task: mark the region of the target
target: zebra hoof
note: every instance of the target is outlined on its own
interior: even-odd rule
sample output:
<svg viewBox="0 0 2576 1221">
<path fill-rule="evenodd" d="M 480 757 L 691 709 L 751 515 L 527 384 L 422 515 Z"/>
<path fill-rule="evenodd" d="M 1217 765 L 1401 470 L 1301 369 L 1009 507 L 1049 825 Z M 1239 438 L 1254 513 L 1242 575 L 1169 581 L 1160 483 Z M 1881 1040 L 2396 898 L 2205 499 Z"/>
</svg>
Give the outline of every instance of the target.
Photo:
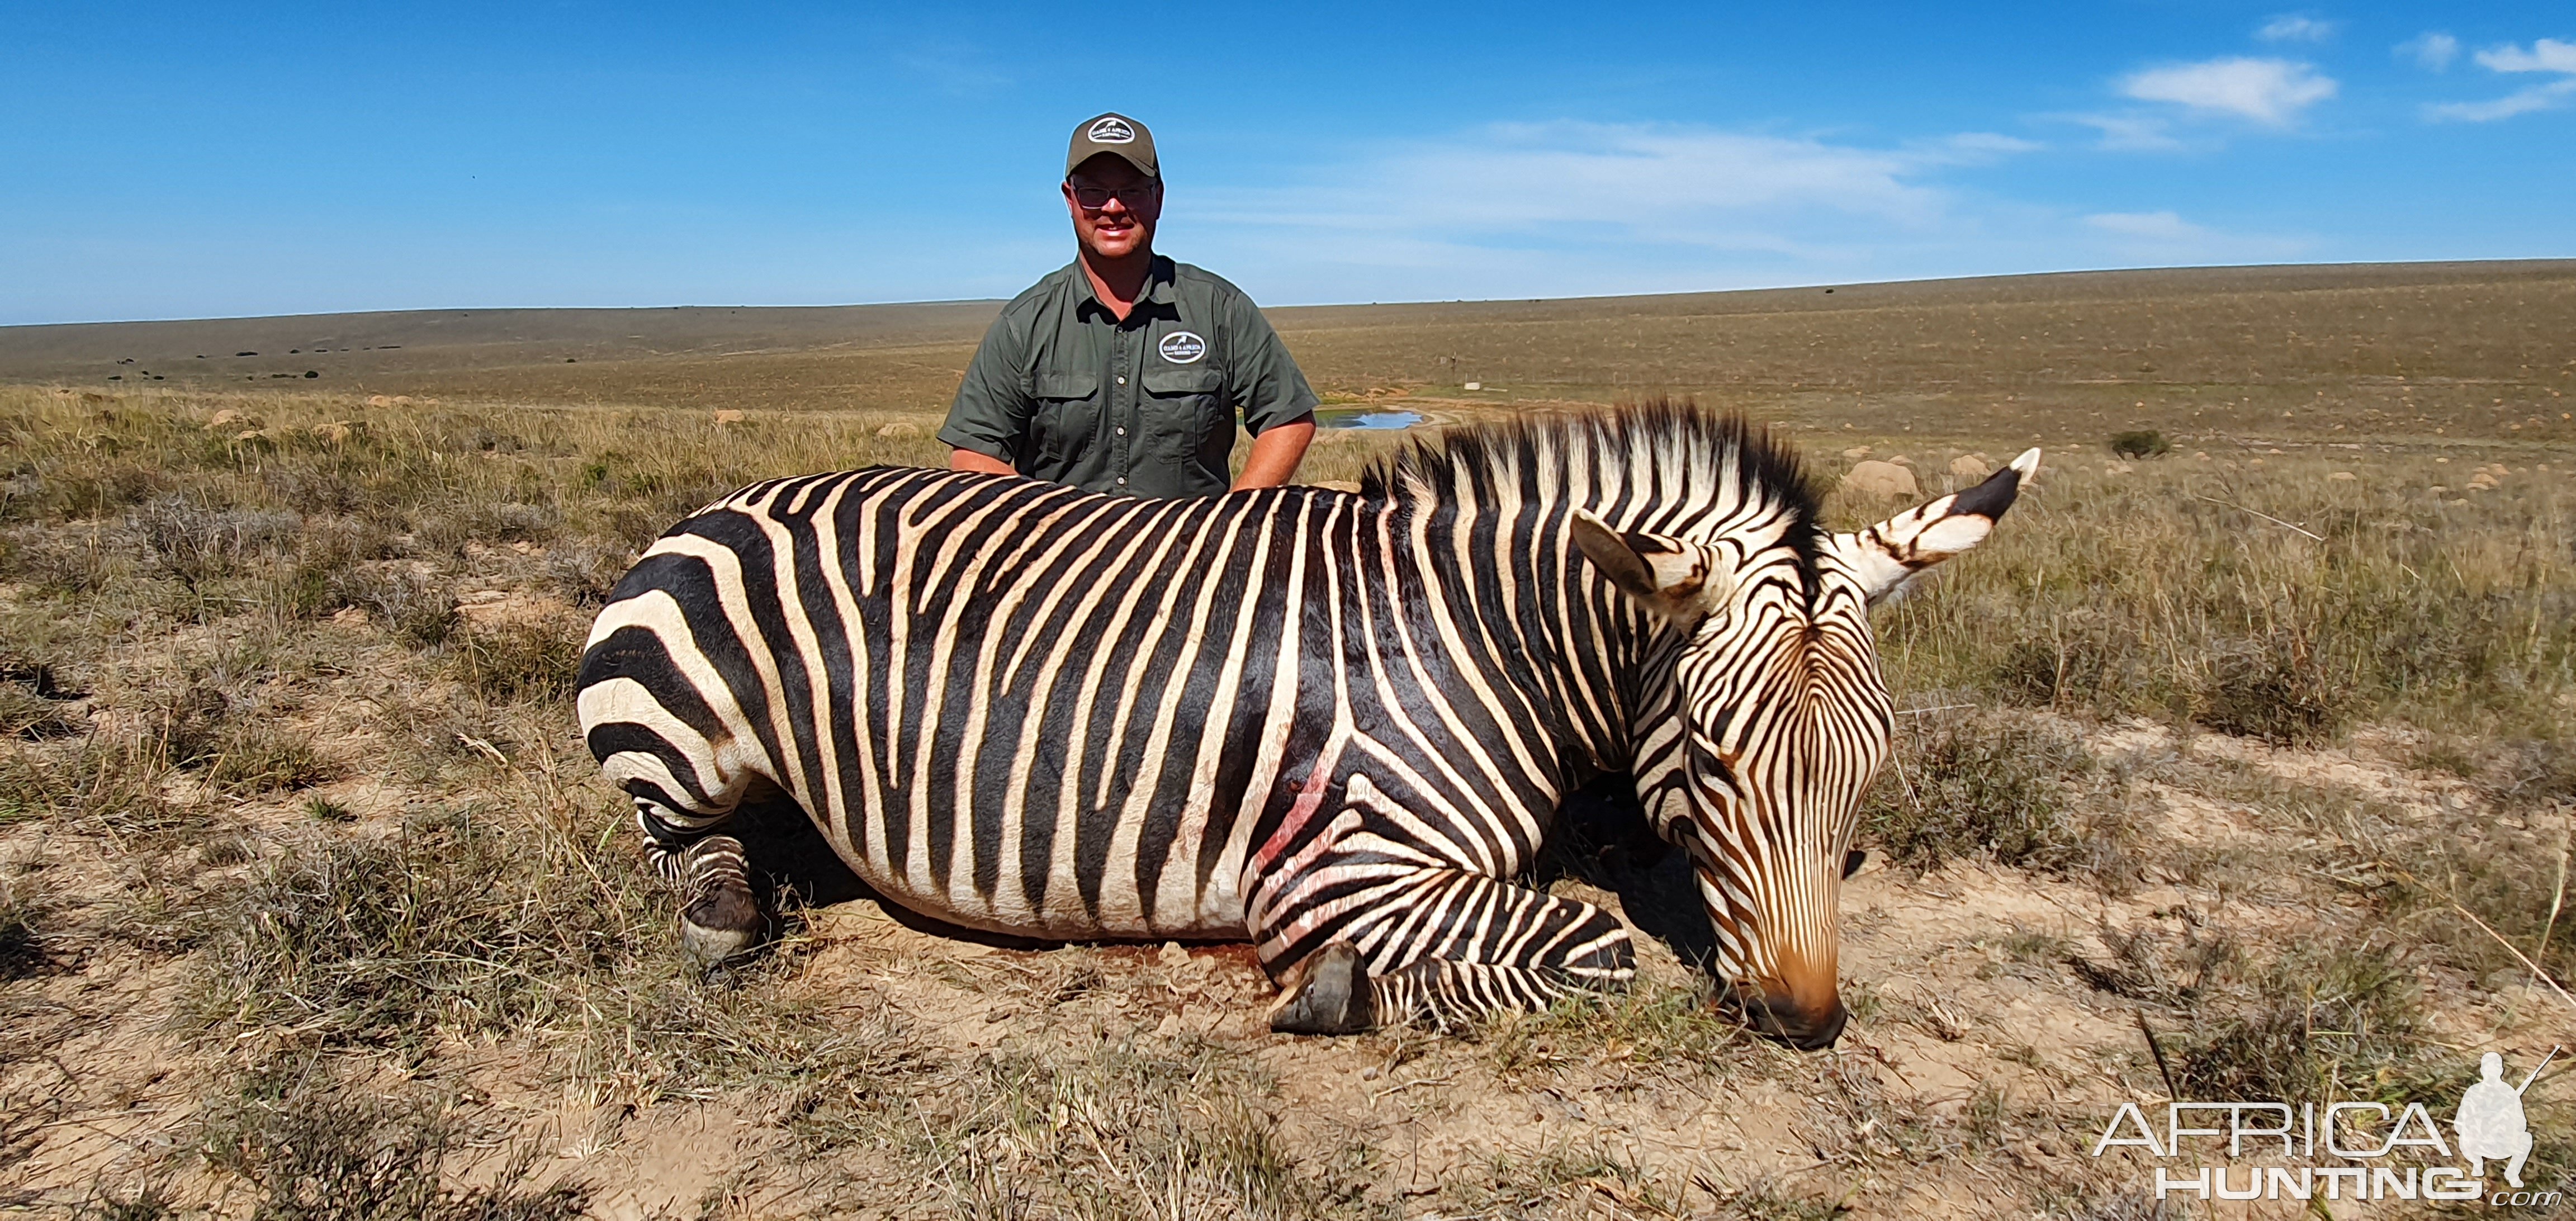
<svg viewBox="0 0 2576 1221">
<path fill-rule="evenodd" d="M 764 924 L 755 902 L 747 892 L 720 888 L 689 904 L 681 914 L 681 941 L 684 952 L 700 969 L 711 969 L 752 949 L 757 943 Z"/>
<path fill-rule="evenodd" d="M 1365 966 L 1354 946 L 1339 941 L 1329 943 L 1300 968 L 1299 978 L 1291 980 L 1285 997 L 1270 1015 L 1270 1028 L 1277 1033 L 1336 1035 L 1364 1032 L 1375 1025 L 1374 992 Z"/>
</svg>

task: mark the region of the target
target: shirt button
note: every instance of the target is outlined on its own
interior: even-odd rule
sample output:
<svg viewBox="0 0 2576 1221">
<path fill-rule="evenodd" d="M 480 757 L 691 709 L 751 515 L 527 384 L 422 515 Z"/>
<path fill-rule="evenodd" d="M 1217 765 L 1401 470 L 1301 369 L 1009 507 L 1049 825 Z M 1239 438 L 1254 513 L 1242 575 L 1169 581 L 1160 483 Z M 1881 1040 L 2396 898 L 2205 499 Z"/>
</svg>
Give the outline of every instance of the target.
<svg viewBox="0 0 2576 1221">
<path fill-rule="evenodd" d="M 1122 426 L 1120 426 L 1115 429 L 1116 435 L 1123 436 L 1125 435 L 1127 430 Z"/>
<path fill-rule="evenodd" d="M 1116 378 L 1116 383 L 1120 385 L 1126 384 L 1127 380 L 1126 376 L 1121 375 Z"/>
<path fill-rule="evenodd" d="M 1118 477 L 1116 483 L 1121 486 L 1125 485 L 1128 481 L 1126 477 Z"/>
</svg>

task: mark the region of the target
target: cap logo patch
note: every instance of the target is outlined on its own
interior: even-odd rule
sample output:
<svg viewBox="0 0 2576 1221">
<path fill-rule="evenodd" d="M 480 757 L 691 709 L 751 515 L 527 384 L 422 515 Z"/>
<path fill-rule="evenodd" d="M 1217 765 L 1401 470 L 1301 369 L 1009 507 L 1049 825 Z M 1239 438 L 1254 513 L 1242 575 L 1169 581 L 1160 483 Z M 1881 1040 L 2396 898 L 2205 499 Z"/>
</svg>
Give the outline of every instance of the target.
<svg viewBox="0 0 2576 1221">
<path fill-rule="evenodd" d="M 1130 124 L 1115 116 L 1107 116 L 1098 120 L 1087 129 L 1086 137 L 1090 142 L 1106 144 L 1121 144 L 1133 142 L 1136 133 Z"/>
<path fill-rule="evenodd" d="M 1167 361 L 1177 364 L 1187 364 L 1197 362 L 1206 354 L 1207 345 L 1204 339 L 1194 332 L 1184 330 L 1170 333 L 1159 342 L 1158 351 Z"/>
</svg>

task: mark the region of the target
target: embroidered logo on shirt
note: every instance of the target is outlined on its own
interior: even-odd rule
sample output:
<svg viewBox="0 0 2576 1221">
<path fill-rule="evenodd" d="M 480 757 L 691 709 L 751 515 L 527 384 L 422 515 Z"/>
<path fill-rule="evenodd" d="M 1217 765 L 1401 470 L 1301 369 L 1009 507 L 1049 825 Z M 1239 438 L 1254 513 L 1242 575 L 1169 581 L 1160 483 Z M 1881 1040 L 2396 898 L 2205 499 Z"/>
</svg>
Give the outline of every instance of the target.
<svg viewBox="0 0 2576 1221">
<path fill-rule="evenodd" d="M 1197 362 L 1206 354 L 1207 345 L 1204 339 L 1196 333 L 1184 330 L 1170 333 L 1159 342 L 1158 350 L 1165 360 L 1177 364 L 1187 364 Z"/>
<path fill-rule="evenodd" d="M 1096 121 L 1086 132 L 1087 139 L 1095 143 L 1118 144 L 1133 142 L 1135 135 L 1133 128 L 1126 121 L 1111 115 Z"/>
</svg>

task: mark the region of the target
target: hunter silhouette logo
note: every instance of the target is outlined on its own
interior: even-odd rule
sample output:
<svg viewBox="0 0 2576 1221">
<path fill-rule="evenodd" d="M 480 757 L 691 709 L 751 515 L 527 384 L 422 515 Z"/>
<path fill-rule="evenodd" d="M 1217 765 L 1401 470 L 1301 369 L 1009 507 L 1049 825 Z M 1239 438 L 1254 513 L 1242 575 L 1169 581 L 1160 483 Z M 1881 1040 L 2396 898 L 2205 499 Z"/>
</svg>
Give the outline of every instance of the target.
<svg viewBox="0 0 2576 1221">
<path fill-rule="evenodd" d="M 1168 361 L 1177 364 L 1187 364 L 1197 362 L 1207 353 L 1207 342 L 1196 333 L 1184 330 L 1170 333 L 1161 340 L 1158 346 L 1159 353 Z"/>
<path fill-rule="evenodd" d="M 2526 1188 L 2522 1173 L 2535 1145 L 2525 1108 L 2525 1096 L 2563 1049 L 2554 1046 L 2517 1085 L 2506 1079 L 2503 1057 L 2493 1051 L 2482 1056 L 2480 1079 L 2464 1091 L 2449 1125 L 2454 1145 L 2425 1104 L 2327 1099 L 2321 1102 L 2172 1100 L 2165 1104 L 2161 1131 L 2138 1102 L 2122 1103 L 2091 1150 L 2095 1158 L 2118 1146 L 2143 1149 L 2152 1159 L 2154 1199 L 2185 1193 L 2203 1200 L 2484 1201 L 2491 1206 L 2556 1208 L 2567 1203 L 2564 1188 Z M 2489 1162 L 2500 1163 L 2501 1185 L 2486 1178 Z"/>
<path fill-rule="evenodd" d="M 2508 1086 L 2502 1079 L 2502 1056 L 2496 1052 L 2485 1053 L 2481 1060 L 2481 1080 L 2467 1088 L 2454 1118 L 2460 1155 L 2469 1159 L 2471 1175 L 2483 1178 L 2486 1159 L 2506 1160 L 2504 1175 L 2511 1188 L 2522 1189 L 2521 1171 L 2533 1147 L 2533 1138 L 2527 1126 L 2522 1097 L 2559 1050 L 2555 1047 L 2518 1087 Z"/>
</svg>

